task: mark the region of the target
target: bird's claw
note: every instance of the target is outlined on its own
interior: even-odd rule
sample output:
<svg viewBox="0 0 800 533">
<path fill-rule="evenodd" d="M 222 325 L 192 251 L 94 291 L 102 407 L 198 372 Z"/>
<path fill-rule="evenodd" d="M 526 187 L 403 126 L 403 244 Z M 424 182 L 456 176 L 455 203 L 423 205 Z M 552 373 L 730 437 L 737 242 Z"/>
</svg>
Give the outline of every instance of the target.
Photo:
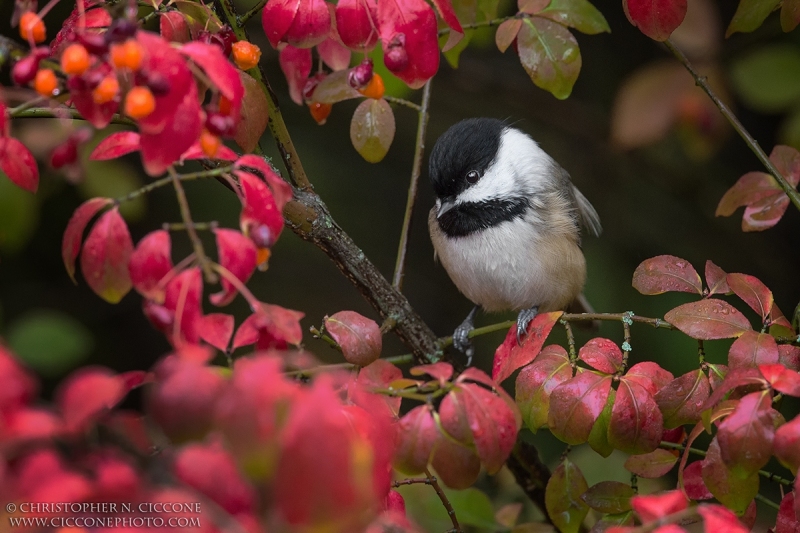
<svg viewBox="0 0 800 533">
<path fill-rule="evenodd" d="M 452 337 L 453 341 L 453 345 L 455 349 L 463 353 L 467 357 L 466 365 L 467 367 L 471 366 L 472 359 L 474 355 L 474 347 L 470 338 L 470 334 L 474 329 L 474 320 L 479 308 L 477 305 L 471 311 L 465 319 L 455 330 Z"/>
<path fill-rule="evenodd" d="M 527 330 L 530 323 L 536 316 L 538 313 L 538 306 L 534 306 L 534 307 L 520 311 L 517 318 L 516 337 L 518 345 L 521 345 L 523 336 L 527 334 Z"/>
</svg>

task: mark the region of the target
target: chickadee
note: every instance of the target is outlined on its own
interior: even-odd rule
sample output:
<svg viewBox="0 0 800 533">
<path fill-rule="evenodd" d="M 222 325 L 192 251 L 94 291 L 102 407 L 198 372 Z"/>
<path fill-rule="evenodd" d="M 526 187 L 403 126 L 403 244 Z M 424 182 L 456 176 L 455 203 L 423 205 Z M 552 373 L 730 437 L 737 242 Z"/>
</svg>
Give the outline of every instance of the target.
<svg viewBox="0 0 800 533">
<path fill-rule="evenodd" d="M 527 134 L 499 120 L 488 118 L 471 118 L 455 124 L 438 139 L 430 155 L 429 174 L 437 199 L 429 214 L 429 230 L 435 253 L 459 290 L 476 305 L 453 335 L 454 346 L 471 360 L 474 351 L 468 334 L 474 329 L 474 318 L 479 308 L 492 312 L 512 310 L 519 312 L 516 326 L 518 342 L 537 313 L 564 309 L 581 295 L 586 277 L 585 259 L 581 249 L 580 224 L 594 235 L 600 235 L 601 227 L 597 212 L 572 183 L 568 174 Z"/>
</svg>

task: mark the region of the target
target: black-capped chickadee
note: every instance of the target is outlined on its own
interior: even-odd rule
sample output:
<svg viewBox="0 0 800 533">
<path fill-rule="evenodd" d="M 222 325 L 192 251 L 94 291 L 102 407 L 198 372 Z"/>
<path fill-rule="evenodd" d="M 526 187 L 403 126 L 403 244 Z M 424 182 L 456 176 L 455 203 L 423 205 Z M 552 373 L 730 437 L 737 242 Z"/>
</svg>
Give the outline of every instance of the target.
<svg viewBox="0 0 800 533">
<path fill-rule="evenodd" d="M 590 203 L 571 182 L 568 173 L 540 148 L 530 136 L 500 120 L 485 118 L 471 118 L 455 124 L 438 139 L 430 155 L 429 174 L 437 199 L 429 215 L 429 231 L 436 254 L 458 289 L 476 305 L 453 335 L 454 346 L 471 360 L 473 349 L 468 335 L 474 328 L 474 318 L 479 308 L 492 312 L 512 310 L 519 312 L 517 320 L 517 339 L 524 335 L 531 320 L 540 312 L 563 310 L 581 295 L 586 277 L 585 259 L 581 249 L 580 224 L 595 236 L 601 233 L 599 217 Z"/>
</svg>

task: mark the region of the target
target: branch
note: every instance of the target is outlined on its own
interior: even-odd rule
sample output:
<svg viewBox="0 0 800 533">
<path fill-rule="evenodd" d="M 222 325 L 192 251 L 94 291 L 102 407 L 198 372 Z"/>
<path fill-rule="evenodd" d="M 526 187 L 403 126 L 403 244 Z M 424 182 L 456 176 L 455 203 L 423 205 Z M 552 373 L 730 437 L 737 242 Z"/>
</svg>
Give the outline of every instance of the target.
<svg viewBox="0 0 800 533">
<path fill-rule="evenodd" d="M 412 214 L 416 198 L 424 153 L 427 127 L 429 116 L 429 109 L 431 85 L 432 79 L 428 79 L 423 91 L 422 102 L 420 107 L 414 157 L 406 205 L 393 278 L 393 286 L 399 291 L 402 287 Z"/>
<path fill-rule="evenodd" d="M 259 0 L 252 8 L 243 14 L 237 17 L 237 25 L 243 28 L 246 23 L 265 6 L 267 0 Z"/>
<path fill-rule="evenodd" d="M 451 520 L 453 527 L 452 531 L 456 533 L 462 533 L 462 531 L 453 508 L 447 497 L 441 488 L 436 477 L 432 476 L 429 470 L 426 467 L 425 472 L 426 476 L 446 510 Z"/>
<path fill-rule="evenodd" d="M 696 72 L 685 54 L 676 47 L 668 38 L 664 44 L 683 65 L 693 77 L 697 86 L 703 89 L 716 106 L 769 172 L 776 180 L 798 210 L 800 210 L 800 193 L 790 185 L 762 149 L 758 143 L 744 127 L 738 119 L 713 91 L 709 85 L 705 76 L 701 76 Z"/>
</svg>

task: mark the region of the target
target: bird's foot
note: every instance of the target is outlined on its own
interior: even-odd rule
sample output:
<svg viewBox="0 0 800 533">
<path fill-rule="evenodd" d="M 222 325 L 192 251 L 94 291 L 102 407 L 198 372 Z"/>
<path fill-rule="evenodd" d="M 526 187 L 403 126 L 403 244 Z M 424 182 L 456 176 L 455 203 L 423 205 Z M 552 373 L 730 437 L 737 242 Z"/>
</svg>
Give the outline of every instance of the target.
<svg viewBox="0 0 800 533">
<path fill-rule="evenodd" d="M 467 357 L 466 365 L 467 367 L 471 366 L 472 359 L 474 355 L 474 347 L 469 336 L 474 329 L 474 319 L 480 306 L 475 306 L 470 312 L 463 322 L 456 328 L 452 336 L 455 349 L 463 353 Z"/>
<path fill-rule="evenodd" d="M 531 321 L 535 318 L 538 313 L 538 306 L 534 306 L 530 308 L 520 311 L 517 318 L 517 327 L 516 332 L 517 344 L 520 345 L 523 337 L 527 332 L 528 327 Z"/>
</svg>

